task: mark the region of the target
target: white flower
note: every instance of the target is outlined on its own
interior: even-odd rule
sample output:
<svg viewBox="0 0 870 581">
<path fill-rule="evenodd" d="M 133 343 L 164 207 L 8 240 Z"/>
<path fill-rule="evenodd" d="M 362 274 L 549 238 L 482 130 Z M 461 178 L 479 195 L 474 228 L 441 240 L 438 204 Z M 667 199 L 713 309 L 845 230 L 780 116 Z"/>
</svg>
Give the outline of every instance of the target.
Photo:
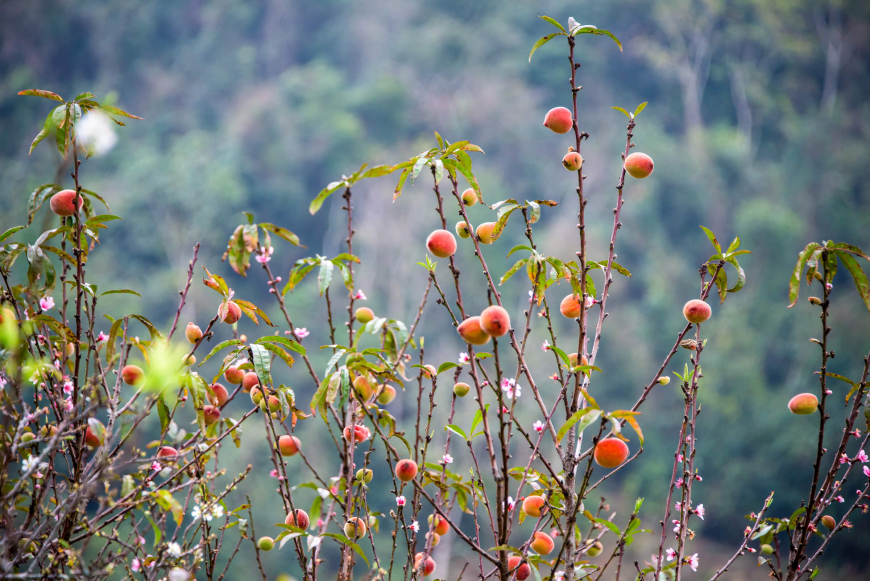
<svg viewBox="0 0 870 581">
<path fill-rule="evenodd" d="M 38 464 L 37 459 L 35 455 L 31 455 L 31 456 L 23 460 L 22 464 L 22 468 L 25 473 L 31 470 L 31 469 L 35 469 Z"/>
<path fill-rule="evenodd" d="M 533 427 L 533 428 L 536 432 L 541 433 L 544 431 L 545 425 L 541 420 L 534 422 Z"/>
<path fill-rule="evenodd" d="M 190 577 L 189 573 L 183 569 L 176 567 L 170 570 L 167 577 L 168 581 L 187 581 Z"/>
<path fill-rule="evenodd" d="M 501 387 L 504 392 L 507 399 L 519 398 L 521 394 L 521 386 L 516 384 L 516 380 L 514 379 L 503 378 L 501 383 Z"/>
<path fill-rule="evenodd" d="M 396 499 L 397 506 L 400 507 L 404 506 L 406 502 L 406 498 L 403 496 L 397 496 Z"/>
<path fill-rule="evenodd" d="M 167 546 L 167 550 L 169 554 L 175 557 L 180 557 L 182 550 L 180 545 L 176 542 L 170 542 Z"/>
<path fill-rule="evenodd" d="M 512 511 L 514 508 L 515 504 L 513 498 L 509 496 L 507 502 L 507 507 L 508 511 Z"/>
<path fill-rule="evenodd" d="M 78 141 L 90 155 L 103 156 L 114 148 L 118 139 L 111 119 L 105 114 L 97 110 L 93 110 L 84 115 L 76 126 L 76 136 Z"/>
<path fill-rule="evenodd" d="M 255 258 L 259 263 L 264 264 L 269 262 L 274 251 L 274 247 L 270 246 L 271 247 L 262 247 L 259 254 Z"/>
<path fill-rule="evenodd" d="M 210 522 L 214 518 L 220 519 L 224 513 L 224 508 L 219 504 L 215 504 L 209 512 L 205 513 L 200 505 L 196 504 L 192 510 L 191 515 L 195 521 L 201 517 Z"/>
<path fill-rule="evenodd" d="M 546 352 L 550 347 L 548 340 L 545 340 L 542 345 L 542 350 Z"/>
<path fill-rule="evenodd" d="M 53 297 L 47 296 L 39 300 L 40 308 L 44 311 L 50 310 L 50 309 L 54 308 L 55 304 Z"/>
<path fill-rule="evenodd" d="M 562 581 L 564 577 L 564 572 L 562 571 L 556 571 L 553 575 L 553 581 Z"/>
<path fill-rule="evenodd" d="M 365 294 L 364 294 L 362 290 L 357 290 L 353 297 L 356 300 L 367 300 L 367 298 Z"/>
<path fill-rule="evenodd" d="M 667 561 L 671 561 L 675 559 L 677 555 L 676 551 L 672 548 L 667 548 L 666 553 Z"/>
<path fill-rule="evenodd" d="M 415 533 L 419 532 L 419 525 L 418 521 L 414 520 L 408 528 L 412 529 Z"/>
<path fill-rule="evenodd" d="M 454 460 L 450 454 L 446 454 L 443 456 L 442 463 L 444 464 L 448 464 L 453 463 Z"/>
<path fill-rule="evenodd" d="M 459 365 L 463 365 L 468 362 L 470 358 L 467 352 L 460 352 L 458 361 Z"/>
</svg>

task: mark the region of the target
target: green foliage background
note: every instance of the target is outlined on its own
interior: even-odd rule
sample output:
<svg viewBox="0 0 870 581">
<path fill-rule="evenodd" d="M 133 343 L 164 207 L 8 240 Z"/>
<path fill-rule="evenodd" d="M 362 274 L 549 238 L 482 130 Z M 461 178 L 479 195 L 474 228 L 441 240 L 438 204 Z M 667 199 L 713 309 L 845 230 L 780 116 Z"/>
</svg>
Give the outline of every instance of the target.
<svg viewBox="0 0 870 581">
<path fill-rule="evenodd" d="M 623 54 L 606 38 L 586 37 L 578 41 L 581 128 L 592 135 L 584 149 L 591 259 L 606 258 L 626 119 L 609 106 L 633 107 L 648 100 L 633 140 L 657 162 L 652 178 L 628 182 L 617 253 L 634 278 L 615 280 L 599 365 L 605 372 L 594 387 L 605 408 L 628 407 L 657 367 L 683 323 L 679 307 L 697 292 L 696 266 L 712 253 L 699 223 L 729 242 L 736 234 L 753 254 L 742 258 L 748 286 L 714 311 L 704 366 L 699 464 L 704 480 L 695 490 L 708 512 L 699 539 L 703 571 L 719 566 L 742 539 L 743 515 L 758 509 L 769 490 L 777 490 L 773 510 L 787 517 L 808 491 L 817 422 L 788 414 L 785 403 L 797 392 L 816 390 L 817 347 L 806 340 L 819 332 L 815 309 L 804 301 L 787 311 L 787 281 L 798 251 L 809 241 L 831 239 L 870 248 L 867 172 L 870 4 L 865 2 L 636 0 L 601 2 L 191 0 L 178 2 L 62 0 L 11 1 L 0 4 L 0 174 L 3 178 L 0 230 L 23 223 L 29 191 L 60 172 L 57 152 L 43 145 L 29 158 L 26 151 L 48 109 L 47 101 L 16 96 L 17 91 L 38 86 L 70 97 L 80 92 L 117 93 L 119 106 L 146 119 L 121 129 L 121 143 L 109 156 L 83 164 L 84 185 L 102 194 L 125 223 L 110 226 L 88 266 L 88 278 L 104 288 L 136 288 L 144 298 L 115 295 L 102 301 L 114 316 L 136 311 L 169 326 L 194 243 L 201 241 L 200 263 L 225 276 L 239 297 L 252 300 L 280 320 L 257 264 L 244 281 L 218 260 L 243 211 L 296 232 L 309 252 L 277 241 L 271 267 L 284 277 L 298 257 L 343 252 L 344 221 L 336 195 L 312 218 L 307 203 L 325 184 L 367 163 L 397 163 L 433 145 L 433 129 L 452 141 L 467 139 L 487 151 L 474 164 L 487 204 L 507 198 L 558 200 L 558 209 L 545 209 L 535 236 L 543 252 L 569 260 L 578 245 L 572 175 L 559 165 L 569 141 L 540 127 L 548 108 L 569 105 L 567 50 L 561 38 L 527 58 L 532 42 L 552 30 L 537 14 L 595 24 L 614 32 L 626 46 Z M 421 179 L 392 204 L 393 176 L 355 187 L 357 282 L 377 314 L 411 322 L 425 284 L 423 239 L 437 224 L 430 181 Z M 682 405 L 676 380 L 653 395 L 640 419 L 648 438 L 645 454 L 603 490 L 615 511 L 644 496 L 643 524 L 655 529 L 660 518 Z M 843 272 L 834 282 L 834 371 L 855 379 L 867 349 L 870 318 Z M 858 515 L 854 529 L 834 542 L 822 562 L 828 578 L 865 579 L 870 538 L 866 517 Z M 254 462 L 257 533 L 264 534 L 278 506 L 265 448 L 252 425 L 243 454 L 227 457 L 235 469 Z M 462 346 L 441 308 L 431 302 L 423 318 L 427 364 L 455 360 Z M 308 348 L 328 342 L 313 280 L 288 297 L 295 324 L 311 329 Z M 523 236 L 518 218 L 487 254 L 488 263 L 499 276 L 514 262 L 503 256 Z M 217 308 L 216 295 L 196 283 L 187 317 L 203 326 Z M 314 389 L 301 368 L 276 371 L 306 405 Z M 527 304 L 527 289 L 519 276 L 505 287 L 516 318 Z M 285 551 L 265 557 L 268 574 L 294 570 Z M 471 250 L 460 244 L 463 280 L 479 275 Z M 448 538 L 434 553 L 445 576 L 449 553 L 465 549 Z M 733 578 L 762 578 L 750 555 Z M 413 397 L 406 393 L 393 404 L 396 415 L 409 414 Z M 476 297 L 465 280 L 472 309 L 485 306 L 482 280 Z M 653 538 L 648 534 L 632 558 L 649 559 Z M 55 223 L 43 209 L 29 237 Z M 304 444 L 327 458 L 330 446 L 311 437 Z M 474 409 L 469 399 L 456 424 L 468 425 Z M 552 361 L 534 349 L 539 377 Z M 375 488 L 381 506 L 393 506 L 385 486 Z M 471 209 L 474 223 L 491 219 L 488 209 Z M 234 571 L 252 571 L 251 556 L 242 556 Z M 531 334 L 532 346 L 544 340 L 542 327 Z M 680 370 L 687 356 L 680 353 L 671 369 Z M 455 558 L 449 574 L 456 576 L 463 560 Z M 253 338 L 258 331 L 247 322 L 241 329 Z M 559 336 L 575 332 L 562 320 Z M 551 302 L 570 291 L 550 290 Z"/>
</svg>

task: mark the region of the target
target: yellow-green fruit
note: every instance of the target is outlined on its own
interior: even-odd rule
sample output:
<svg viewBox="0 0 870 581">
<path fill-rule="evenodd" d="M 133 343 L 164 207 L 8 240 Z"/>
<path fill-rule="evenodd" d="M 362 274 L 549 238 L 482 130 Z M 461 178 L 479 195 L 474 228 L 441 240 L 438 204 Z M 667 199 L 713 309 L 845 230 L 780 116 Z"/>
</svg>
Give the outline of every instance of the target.
<svg viewBox="0 0 870 581">
<path fill-rule="evenodd" d="M 824 515 L 821 519 L 821 523 L 830 530 L 833 530 L 836 526 L 836 520 L 832 516 L 828 515 Z"/>
<path fill-rule="evenodd" d="M 361 307 L 356 310 L 354 316 L 360 323 L 365 324 L 373 320 L 374 316 L 373 312 L 370 308 L 366 307 Z"/>
<path fill-rule="evenodd" d="M 382 390 L 377 398 L 377 402 L 382 405 L 386 405 L 390 403 L 395 399 L 397 394 L 396 390 L 393 386 L 389 385 L 384 385 Z"/>
<path fill-rule="evenodd" d="M 761 545 L 761 552 L 768 555 L 773 554 L 774 550 L 774 547 L 768 544 L 765 544 Z"/>
<path fill-rule="evenodd" d="M 822 304 L 822 300 L 817 297 L 811 296 L 812 297 L 808 297 L 808 301 L 812 304 L 817 306 Z"/>
<path fill-rule="evenodd" d="M 468 224 L 464 221 L 458 221 L 455 226 L 455 230 L 457 235 L 462 239 L 466 239 L 470 238 L 471 234 L 470 229 L 469 231 Z"/>
<path fill-rule="evenodd" d="M 182 357 L 182 365 L 187 366 L 191 366 L 196 363 L 196 359 L 195 355 L 186 355 Z"/>
<path fill-rule="evenodd" d="M 366 535 L 367 527 L 366 522 L 357 517 L 351 517 L 346 523 L 344 527 L 345 536 L 350 539 L 357 539 Z"/>
<path fill-rule="evenodd" d="M 426 536 L 427 542 L 430 537 L 432 538 L 432 547 L 436 547 L 440 542 L 440 536 L 437 532 L 430 531 L 426 533 Z"/>
<path fill-rule="evenodd" d="M 817 398 L 814 394 L 808 393 L 803 393 L 793 397 L 788 404 L 788 407 L 791 412 L 798 415 L 807 415 L 815 413 L 817 411 L 819 403 Z"/>
<path fill-rule="evenodd" d="M 470 390 L 470 386 L 466 383 L 462 382 L 459 382 L 454 385 L 453 391 L 456 396 L 460 397 L 464 397 L 468 394 Z"/>
<path fill-rule="evenodd" d="M 262 536 L 258 541 L 258 546 L 260 550 L 265 551 L 271 551 L 274 547 L 274 539 L 267 536 Z"/>
<path fill-rule="evenodd" d="M 496 223 L 494 222 L 486 222 L 481 224 L 477 227 L 476 232 L 477 237 L 481 244 L 489 245 L 493 243 L 493 233 Z"/>
<path fill-rule="evenodd" d="M 596 541 L 587 549 L 587 555 L 590 557 L 595 557 L 599 555 L 603 550 L 603 545 L 600 541 Z"/>
<path fill-rule="evenodd" d="M 262 391 L 258 388 L 252 388 L 250 392 L 250 396 L 251 400 L 254 405 L 259 405 L 263 399 L 263 395 Z"/>
<path fill-rule="evenodd" d="M 583 159 L 580 154 L 572 150 L 563 157 L 562 163 L 565 168 L 570 171 L 578 171 L 582 167 Z"/>
<path fill-rule="evenodd" d="M 191 322 L 189 322 L 187 328 L 186 326 L 185 335 L 188 341 L 192 344 L 194 344 L 202 338 L 203 334 L 201 330 L 198 326 Z"/>
<path fill-rule="evenodd" d="M 355 477 L 357 482 L 369 483 L 373 478 L 373 469 L 359 469 L 356 473 Z"/>
<path fill-rule="evenodd" d="M 475 205 L 478 201 L 477 195 L 472 188 L 468 188 L 463 192 L 461 197 L 464 205 L 470 207 Z"/>
<path fill-rule="evenodd" d="M 659 378 L 658 383 L 664 385 L 668 385 L 670 381 L 670 380 L 669 376 L 663 376 Z"/>
<path fill-rule="evenodd" d="M 370 399 L 374 392 L 371 384 L 367 377 L 361 375 L 354 380 L 353 385 L 356 392 L 363 401 L 366 401 Z"/>
</svg>

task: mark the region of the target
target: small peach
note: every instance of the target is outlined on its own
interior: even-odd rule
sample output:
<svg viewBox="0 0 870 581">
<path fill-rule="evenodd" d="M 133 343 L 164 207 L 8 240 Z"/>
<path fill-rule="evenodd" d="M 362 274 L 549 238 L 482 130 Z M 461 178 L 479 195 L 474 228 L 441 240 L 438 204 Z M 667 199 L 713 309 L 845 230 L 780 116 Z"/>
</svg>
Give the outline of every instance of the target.
<svg viewBox="0 0 870 581">
<path fill-rule="evenodd" d="M 711 307 L 705 302 L 699 299 L 689 300 L 684 306 L 683 309 L 684 318 L 691 323 L 696 324 L 702 323 L 706 321 L 711 317 L 712 313 Z"/>
<path fill-rule="evenodd" d="M 213 393 L 209 398 L 212 404 L 218 407 L 223 407 L 229 399 L 229 394 L 227 389 L 223 385 L 216 383 L 210 386 Z"/>
<path fill-rule="evenodd" d="M 251 389 L 250 393 L 250 397 L 251 401 L 254 405 L 259 405 L 263 399 L 263 392 L 258 388 L 260 387 L 256 387 Z"/>
<path fill-rule="evenodd" d="M 357 517 L 350 517 L 344 526 L 344 532 L 346 537 L 352 540 L 364 537 L 367 532 L 367 526 L 364 520 Z"/>
<path fill-rule="evenodd" d="M 467 342 L 473 345 L 483 345 L 489 342 L 490 338 L 489 334 L 481 328 L 481 317 L 477 316 L 473 316 L 464 320 L 457 328 L 458 334 Z"/>
<path fill-rule="evenodd" d="M 229 366 L 224 373 L 224 378 L 231 384 L 236 385 L 242 383 L 245 375 L 245 371 L 240 369 L 235 366 Z"/>
<path fill-rule="evenodd" d="M 647 177 L 653 172 L 654 164 L 651 157 L 641 152 L 635 152 L 626 157 L 624 164 L 625 171 L 634 178 L 641 179 Z"/>
<path fill-rule="evenodd" d="M 424 365 L 421 371 L 422 376 L 428 379 L 434 379 L 437 375 L 437 369 L 432 365 L 428 364 Z"/>
<path fill-rule="evenodd" d="M 466 383 L 462 382 L 459 382 L 454 385 L 453 390 L 454 394 L 459 397 L 464 397 L 468 394 L 470 390 L 470 386 Z"/>
<path fill-rule="evenodd" d="M 832 516 L 828 515 L 824 515 L 821 519 L 821 523 L 830 530 L 833 530 L 836 526 L 836 520 Z"/>
<path fill-rule="evenodd" d="M 434 549 L 440 542 L 441 536 L 437 533 L 432 531 L 428 531 L 425 536 L 426 540 L 432 539 L 431 545 Z"/>
<path fill-rule="evenodd" d="M 295 511 L 288 514 L 285 519 L 285 524 L 297 527 L 304 530 L 308 528 L 310 524 L 310 518 L 306 511 L 297 508 Z"/>
<path fill-rule="evenodd" d="M 50 203 L 50 209 L 57 215 L 63 217 L 73 216 L 76 212 L 75 206 L 76 190 L 65 189 L 52 196 Z M 84 202 L 83 196 L 79 195 L 79 202 L 78 207 L 80 211 Z"/>
<path fill-rule="evenodd" d="M 534 539 L 530 544 L 530 548 L 540 555 L 547 555 L 553 551 L 554 547 L 554 541 L 550 536 L 543 532 L 535 532 Z"/>
<path fill-rule="evenodd" d="M 563 298 L 560 304 L 560 313 L 567 318 L 572 319 L 579 317 L 582 311 L 581 303 L 581 299 L 580 295 L 570 294 Z"/>
<path fill-rule="evenodd" d="M 528 516 L 538 518 L 547 511 L 546 502 L 542 496 L 527 496 L 522 503 L 522 511 Z"/>
<path fill-rule="evenodd" d="M 278 447 L 282 456 L 285 456 L 289 457 L 295 455 L 300 451 L 301 443 L 298 437 L 287 435 L 283 435 L 278 437 Z"/>
<path fill-rule="evenodd" d="M 281 403 L 278 397 L 269 394 L 268 398 L 262 398 L 259 403 L 260 410 L 264 412 L 268 411 L 273 413 L 273 414 L 281 410 Z M 275 415 L 271 416 L 275 418 Z"/>
<path fill-rule="evenodd" d="M 220 420 L 221 416 L 220 410 L 215 407 L 211 405 L 204 405 L 203 408 L 204 421 L 206 426 L 210 426 L 216 423 Z"/>
<path fill-rule="evenodd" d="M 85 443 L 88 447 L 92 448 L 96 448 L 103 444 L 104 435 L 102 439 L 90 426 L 88 426 L 85 433 Z"/>
<path fill-rule="evenodd" d="M 169 458 L 178 456 L 178 451 L 174 447 L 168 446 L 164 446 L 160 448 L 157 454 L 157 458 Z"/>
<path fill-rule="evenodd" d="M 493 305 L 484 309 L 480 316 L 480 325 L 483 330 L 491 336 L 498 337 L 505 335 L 510 329 L 510 318 L 508 312 L 502 307 L 497 305 Z"/>
<path fill-rule="evenodd" d="M 198 326 L 191 322 L 189 322 L 185 330 L 185 335 L 187 339 L 191 344 L 195 344 L 202 339 L 203 335 L 202 330 Z"/>
<path fill-rule="evenodd" d="M 550 110 L 546 115 L 543 125 L 556 133 L 563 134 L 569 132 L 573 127 L 573 119 L 572 114 L 566 107 L 557 107 Z"/>
<path fill-rule="evenodd" d="M 809 415 L 814 413 L 817 411 L 819 403 L 817 398 L 814 394 L 808 393 L 795 395 L 788 403 L 788 407 L 791 412 L 798 415 Z"/>
<path fill-rule="evenodd" d="M 355 474 L 355 478 L 357 482 L 366 483 L 366 484 L 372 481 L 373 477 L 373 469 L 364 469 L 360 468 Z"/>
<path fill-rule="evenodd" d="M 413 460 L 407 459 L 403 459 L 396 464 L 395 473 L 398 479 L 404 482 L 408 482 L 412 480 L 416 477 L 418 470 L 418 466 Z"/>
<path fill-rule="evenodd" d="M 461 220 L 456 223 L 455 228 L 456 234 L 462 239 L 468 239 L 471 235 L 471 231 L 468 224 L 463 220 Z"/>
<path fill-rule="evenodd" d="M 265 552 L 271 551 L 274 547 L 274 539 L 268 536 L 264 536 L 259 539 L 257 543 L 258 547 L 261 551 L 267 551 Z"/>
<path fill-rule="evenodd" d="M 222 321 L 228 324 L 232 324 L 237 323 L 240 318 L 242 313 L 240 307 L 233 301 L 227 301 L 220 304 L 218 312 Z"/>
<path fill-rule="evenodd" d="M 625 462 L 629 455 L 629 450 L 627 445 L 621 440 L 614 437 L 602 439 L 595 447 L 594 452 L 594 460 L 601 466 L 605 468 L 615 468 Z"/>
<path fill-rule="evenodd" d="M 426 557 L 424 563 L 424 558 L 425 554 L 422 552 L 420 552 L 415 555 L 414 564 L 414 569 L 416 570 L 421 567 L 421 561 L 422 563 L 422 571 L 424 576 L 427 576 L 433 573 L 436 567 L 436 563 L 432 557 Z"/>
<path fill-rule="evenodd" d="M 127 365 L 122 369 L 121 374 L 122 380 L 129 385 L 137 385 L 141 383 L 144 378 L 144 372 L 139 366 L 133 365 Z"/>
<path fill-rule="evenodd" d="M 353 384 L 354 389 L 359 396 L 364 401 L 368 401 L 372 396 L 374 392 L 371 384 L 367 377 L 362 374 L 354 379 Z"/>
<path fill-rule="evenodd" d="M 365 324 L 373 320 L 374 316 L 372 309 L 365 307 L 361 307 L 355 310 L 354 316 L 360 323 Z"/>
<path fill-rule="evenodd" d="M 577 362 L 577 353 L 573 353 L 568 356 L 569 364 L 572 368 L 580 365 L 584 366 L 588 365 L 588 360 L 585 355 L 580 358 L 580 363 Z"/>
<path fill-rule="evenodd" d="M 508 560 L 508 572 L 516 570 L 516 579 L 519 581 L 525 581 L 531 574 L 531 569 L 529 564 L 525 562 L 521 562 L 521 557 L 517 555 L 511 555 Z"/>
<path fill-rule="evenodd" d="M 195 364 L 196 363 L 196 359 L 195 355 L 184 355 L 182 358 L 181 364 L 184 366 L 191 366 Z"/>
<path fill-rule="evenodd" d="M 590 557 L 595 557 L 599 555 L 603 550 L 603 544 L 597 540 L 586 550 L 586 554 Z"/>
<path fill-rule="evenodd" d="M 242 380 L 242 389 L 246 392 L 250 392 L 252 388 L 259 385 L 259 379 L 256 373 L 252 371 L 248 371 L 244 376 Z"/>
<path fill-rule="evenodd" d="M 456 252 L 457 244 L 454 235 L 447 230 L 439 229 L 431 233 L 427 238 L 426 245 L 430 253 L 437 257 L 444 258 L 452 256 Z"/>
<path fill-rule="evenodd" d="M 562 160 L 562 164 L 567 170 L 572 171 L 578 171 L 582 167 L 583 159 L 581 155 L 575 151 L 572 150 L 567 153 Z"/>
<path fill-rule="evenodd" d="M 448 533 L 450 529 L 449 524 L 446 519 L 437 514 L 433 514 L 428 517 L 428 521 L 429 527 L 435 531 L 439 535 L 444 535 Z"/>
<path fill-rule="evenodd" d="M 358 444 L 366 441 L 370 438 L 371 434 L 370 430 L 366 427 L 362 425 L 355 425 L 353 426 L 348 426 L 344 429 L 343 434 L 344 439 L 348 442 Z"/>
<path fill-rule="evenodd" d="M 486 245 L 492 244 L 494 242 L 493 233 L 496 223 L 494 222 L 486 222 L 479 225 L 476 230 L 476 235 L 480 243 Z"/>
<path fill-rule="evenodd" d="M 473 188 L 468 188 L 462 193 L 461 198 L 464 205 L 468 207 L 474 206 L 478 202 L 478 198 Z"/>
<path fill-rule="evenodd" d="M 397 391 L 393 386 L 389 385 L 384 385 L 382 390 L 377 398 L 377 402 L 382 405 L 387 405 L 394 401 L 397 395 Z"/>
</svg>

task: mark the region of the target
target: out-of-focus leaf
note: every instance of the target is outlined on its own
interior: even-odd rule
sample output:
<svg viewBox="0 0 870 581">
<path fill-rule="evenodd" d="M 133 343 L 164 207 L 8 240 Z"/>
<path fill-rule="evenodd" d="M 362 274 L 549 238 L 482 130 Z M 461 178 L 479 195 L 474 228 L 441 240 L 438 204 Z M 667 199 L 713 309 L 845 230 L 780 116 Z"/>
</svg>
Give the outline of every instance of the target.
<svg viewBox="0 0 870 581">
<path fill-rule="evenodd" d="M 56 94 L 50 91 L 45 90 L 33 89 L 28 90 L 19 91 L 18 95 L 27 96 L 35 96 L 42 97 L 54 100 L 62 103 L 64 102 L 63 98 Z"/>
<path fill-rule="evenodd" d="M 310 214 L 314 215 L 321 207 L 326 198 L 341 187 L 347 184 L 346 180 L 330 182 L 324 189 L 320 191 L 313 201 L 310 203 L 309 210 Z"/>
<path fill-rule="evenodd" d="M 793 307 L 796 303 L 798 298 L 801 275 L 808 260 L 815 250 L 822 246 L 814 242 L 807 245 L 799 254 L 797 263 L 791 277 L 789 284 L 789 308 Z"/>
<path fill-rule="evenodd" d="M 552 33 L 541 38 L 534 44 L 531 50 L 529 57 L 529 62 L 531 62 L 532 57 L 536 50 L 557 36 L 566 35 L 565 33 L 561 32 L 555 32 L 557 33 Z"/>
<path fill-rule="evenodd" d="M 557 431 L 557 441 L 561 441 L 573 426 L 577 424 L 577 434 L 581 432 L 593 422 L 597 420 L 601 414 L 600 410 L 588 407 L 579 410 L 573 414 L 561 428 Z"/>
<path fill-rule="evenodd" d="M 866 275 L 857 260 L 847 251 L 838 249 L 833 251 L 850 273 L 853 279 L 859 294 L 870 313 L 870 284 Z"/>
<path fill-rule="evenodd" d="M 270 223 L 260 223 L 259 226 L 289 242 L 295 246 L 299 246 L 305 248 L 305 246 L 301 245 L 300 241 L 297 235 L 283 227 L 276 226 Z"/>
</svg>

